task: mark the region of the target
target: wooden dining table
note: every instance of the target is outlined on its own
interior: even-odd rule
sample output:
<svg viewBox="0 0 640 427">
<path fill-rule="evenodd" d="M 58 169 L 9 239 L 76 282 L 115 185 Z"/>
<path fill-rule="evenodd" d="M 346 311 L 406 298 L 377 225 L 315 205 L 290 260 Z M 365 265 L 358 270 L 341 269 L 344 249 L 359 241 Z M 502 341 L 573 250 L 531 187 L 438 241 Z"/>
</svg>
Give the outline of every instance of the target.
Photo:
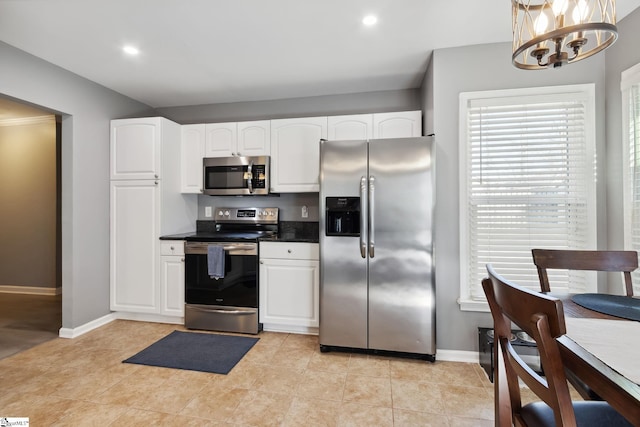
<svg viewBox="0 0 640 427">
<path fill-rule="evenodd" d="M 561 354 L 565 367 L 608 403 L 635 425 L 640 426 L 640 385 L 613 369 L 589 351 L 578 344 L 566 334 L 558 339 Z M 581 306 L 573 302 L 570 295 L 557 295 L 550 293 L 562 300 L 565 318 L 620 320 L 625 321 L 623 319 L 594 311 Z M 632 336 L 630 340 L 640 340 L 640 336 Z M 637 363 L 640 364 L 640 354 L 638 354 Z"/>
</svg>

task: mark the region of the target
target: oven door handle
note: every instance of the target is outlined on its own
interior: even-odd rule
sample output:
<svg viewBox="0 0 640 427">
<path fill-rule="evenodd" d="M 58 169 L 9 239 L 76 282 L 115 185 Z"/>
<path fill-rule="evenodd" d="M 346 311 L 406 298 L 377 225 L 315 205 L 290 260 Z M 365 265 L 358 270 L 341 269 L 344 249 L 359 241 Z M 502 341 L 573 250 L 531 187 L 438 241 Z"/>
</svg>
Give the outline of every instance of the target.
<svg viewBox="0 0 640 427">
<path fill-rule="evenodd" d="M 232 255 L 236 254 L 241 255 L 257 255 L 257 243 L 224 243 L 214 242 L 208 243 L 204 242 L 187 242 L 185 245 L 185 254 L 207 254 L 207 249 L 209 245 L 213 245 L 222 246 L 225 251 Z"/>
</svg>

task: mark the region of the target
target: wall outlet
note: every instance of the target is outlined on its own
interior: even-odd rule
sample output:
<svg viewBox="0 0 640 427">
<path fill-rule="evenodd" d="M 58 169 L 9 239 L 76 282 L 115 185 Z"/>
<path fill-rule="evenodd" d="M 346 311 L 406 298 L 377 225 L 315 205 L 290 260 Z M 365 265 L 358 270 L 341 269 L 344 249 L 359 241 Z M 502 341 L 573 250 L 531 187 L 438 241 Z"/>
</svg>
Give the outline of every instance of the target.
<svg viewBox="0 0 640 427">
<path fill-rule="evenodd" d="M 210 206 L 206 206 L 205 209 L 205 217 L 212 217 L 212 207 Z"/>
<path fill-rule="evenodd" d="M 308 218 L 308 207 L 305 205 L 303 205 L 301 209 L 301 217 L 304 218 Z"/>
</svg>

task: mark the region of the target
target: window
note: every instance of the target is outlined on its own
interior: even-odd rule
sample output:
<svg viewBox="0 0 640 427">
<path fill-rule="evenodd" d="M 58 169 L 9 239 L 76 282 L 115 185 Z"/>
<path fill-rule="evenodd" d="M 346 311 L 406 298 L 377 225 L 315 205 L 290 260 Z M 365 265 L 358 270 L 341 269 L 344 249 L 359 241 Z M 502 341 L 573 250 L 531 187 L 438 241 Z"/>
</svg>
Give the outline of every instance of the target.
<svg viewBox="0 0 640 427">
<path fill-rule="evenodd" d="M 622 103 L 623 129 L 622 138 L 624 146 L 623 153 L 624 165 L 623 169 L 624 183 L 624 223 L 625 249 L 640 251 L 640 63 L 622 73 L 621 87 L 622 91 Z M 639 293 L 640 271 L 632 272 L 632 280 L 634 284 L 634 294 Z"/>
<path fill-rule="evenodd" d="M 460 302 L 462 310 L 488 310 L 480 281 L 486 276 L 486 264 L 492 263 L 497 271 L 517 283 L 539 290 L 540 286 L 531 253 L 531 248 L 564 249 L 594 249 L 596 232 L 595 213 L 595 85 L 573 85 L 552 87 L 466 93 L 460 94 L 460 205 L 461 291 Z M 596 283 L 585 272 L 549 271 L 554 290 L 578 292 L 595 291 Z"/>
</svg>

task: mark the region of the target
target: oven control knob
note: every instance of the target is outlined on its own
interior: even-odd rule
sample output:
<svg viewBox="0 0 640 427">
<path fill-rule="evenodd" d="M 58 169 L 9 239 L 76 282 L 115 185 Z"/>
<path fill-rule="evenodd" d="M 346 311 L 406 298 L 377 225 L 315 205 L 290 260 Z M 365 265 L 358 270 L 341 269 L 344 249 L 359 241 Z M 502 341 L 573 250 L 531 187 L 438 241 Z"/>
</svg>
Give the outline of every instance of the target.
<svg viewBox="0 0 640 427">
<path fill-rule="evenodd" d="M 224 213 L 224 216 L 228 216 L 226 217 L 230 216 L 230 213 L 227 209 Z"/>
<path fill-rule="evenodd" d="M 220 210 L 217 215 L 219 216 L 223 216 L 223 211 Z"/>
</svg>

